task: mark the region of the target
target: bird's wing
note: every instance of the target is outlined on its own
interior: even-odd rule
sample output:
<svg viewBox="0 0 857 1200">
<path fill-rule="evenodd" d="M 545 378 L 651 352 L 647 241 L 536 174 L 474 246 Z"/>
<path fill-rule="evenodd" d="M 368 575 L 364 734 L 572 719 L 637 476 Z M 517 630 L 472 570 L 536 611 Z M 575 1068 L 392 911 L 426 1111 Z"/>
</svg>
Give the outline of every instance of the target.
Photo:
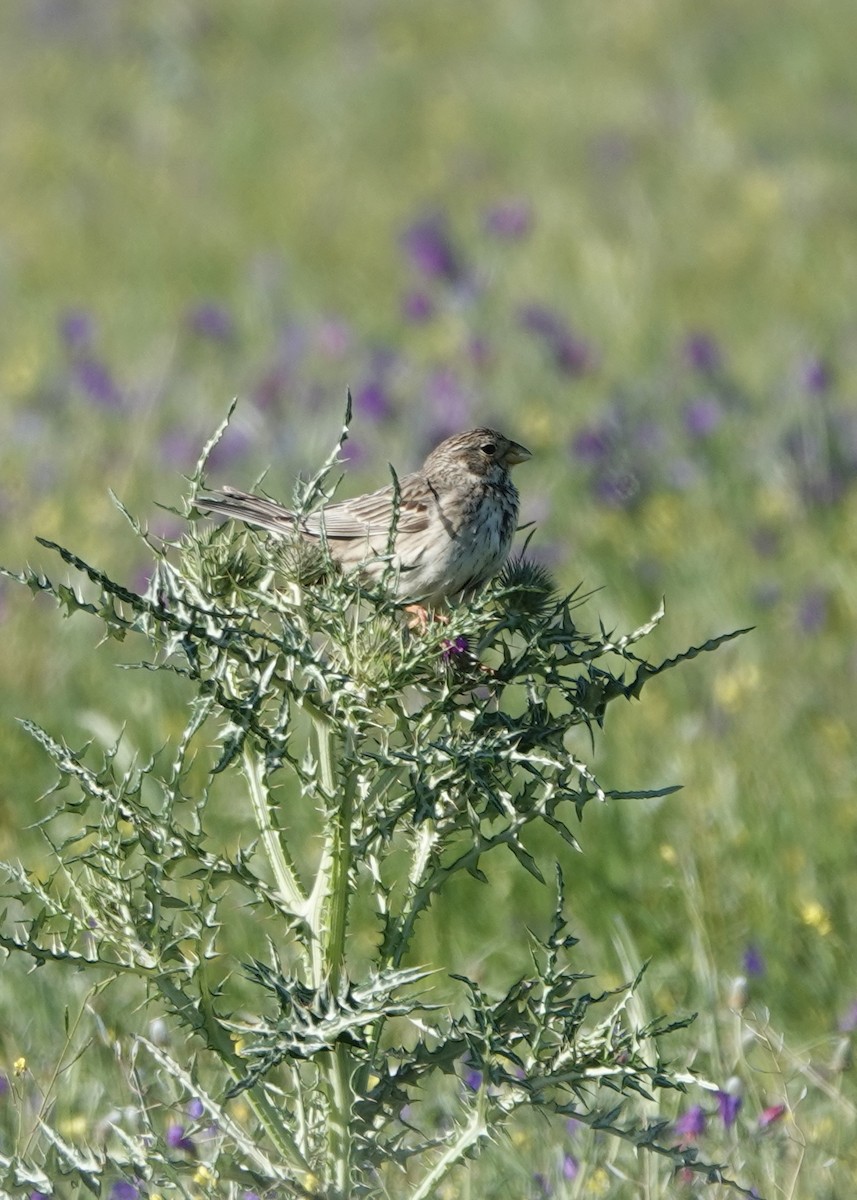
<svg viewBox="0 0 857 1200">
<path fill-rule="evenodd" d="M 326 538 L 347 540 L 383 536 L 389 532 L 393 518 L 394 489 L 391 484 L 377 491 L 328 505 L 306 516 L 301 523 L 302 529 L 313 536 L 322 536 L 322 529 Z M 424 531 L 428 525 L 433 497 L 423 477 L 416 473 L 403 477 L 399 482 L 399 507 L 396 528 L 397 533 L 416 533 Z"/>
<path fill-rule="evenodd" d="M 250 494 L 228 486 L 218 493 L 197 495 L 194 501 L 197 507 L 230 518 L 241 520 L 252 525 L 281 534 L 285 531 L 295 528 L 296 521 L 293 513 L 278 503 L 266 497 Z"/>
</svg>

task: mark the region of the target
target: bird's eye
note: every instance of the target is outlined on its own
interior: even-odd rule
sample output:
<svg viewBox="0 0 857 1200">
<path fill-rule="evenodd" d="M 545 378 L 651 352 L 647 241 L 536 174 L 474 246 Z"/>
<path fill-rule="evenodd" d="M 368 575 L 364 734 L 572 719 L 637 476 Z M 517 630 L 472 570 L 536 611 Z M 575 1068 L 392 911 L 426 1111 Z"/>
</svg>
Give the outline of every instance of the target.
<svg viewBox="0 0 857 1200">
<path fill-rule="evenodd" d="M 495 442 L 487 442 L 480 447 L 480 450 L 487 456 L 493 456 L 496 452 L 497 448 Z"/>
</svg>

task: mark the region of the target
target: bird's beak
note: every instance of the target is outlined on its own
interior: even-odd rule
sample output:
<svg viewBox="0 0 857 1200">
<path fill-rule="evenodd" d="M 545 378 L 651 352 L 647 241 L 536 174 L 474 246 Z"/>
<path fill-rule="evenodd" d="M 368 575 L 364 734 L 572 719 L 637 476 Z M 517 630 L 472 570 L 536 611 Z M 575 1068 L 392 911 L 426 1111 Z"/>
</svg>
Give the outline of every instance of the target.
<svg viewBox="0 0 857 1200">
<path fill-rule="evenodd" d="M 531 458 L 531 452 L 523 446 L 511 441 L 503 457 L 503 464 L 510 467 L 521 463 Z"/>
</svg>

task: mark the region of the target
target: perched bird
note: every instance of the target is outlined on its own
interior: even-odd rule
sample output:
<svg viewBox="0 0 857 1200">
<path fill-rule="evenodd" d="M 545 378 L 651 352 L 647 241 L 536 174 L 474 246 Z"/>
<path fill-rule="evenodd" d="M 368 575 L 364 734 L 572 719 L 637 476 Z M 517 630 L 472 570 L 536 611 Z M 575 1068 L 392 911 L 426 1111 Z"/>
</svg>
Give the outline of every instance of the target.
<svg viewBox="0 0 857 1200">
<path fill-rule="evenodd" d="M 355 570 L 373 585 L 386 574 L 394 596 L 407 605 L 433 607 L 444 600 L 470 596 L 502 567 L 509 553 L 518 518 L 518 494 L 509 473 L 511 467 L 531 457 L 529 450 L 492 429 L 480 428 L 447 438 L 430 453 L 420 470 L 399 479 L 398 502 L 393 484 L 371 493 L 326 505 L 301 517 L 272 500 L 227 487 L 216 493 L 197 495 L 196 507 L 282 535 L 297 533 L 308 542 L 326 542 L 331 555 L 345 571 Z"/>
</svg>

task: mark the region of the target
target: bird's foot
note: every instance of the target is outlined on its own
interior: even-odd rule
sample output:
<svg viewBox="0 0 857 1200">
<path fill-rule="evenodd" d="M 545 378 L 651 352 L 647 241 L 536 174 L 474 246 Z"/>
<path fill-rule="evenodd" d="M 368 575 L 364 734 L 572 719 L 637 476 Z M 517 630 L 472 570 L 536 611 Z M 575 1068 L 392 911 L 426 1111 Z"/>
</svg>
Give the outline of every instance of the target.
<svg viewBox="0 0 857 1200">
<path fill-rule="evenodd" d="M 449 618 L 443 614 L 428 610 L 425 606 L 418 604 L 405 605 L 405 611 L 408 615 L 408 628 L 424 636 L 432 620 L 447 625 Z"/>
</svg>

